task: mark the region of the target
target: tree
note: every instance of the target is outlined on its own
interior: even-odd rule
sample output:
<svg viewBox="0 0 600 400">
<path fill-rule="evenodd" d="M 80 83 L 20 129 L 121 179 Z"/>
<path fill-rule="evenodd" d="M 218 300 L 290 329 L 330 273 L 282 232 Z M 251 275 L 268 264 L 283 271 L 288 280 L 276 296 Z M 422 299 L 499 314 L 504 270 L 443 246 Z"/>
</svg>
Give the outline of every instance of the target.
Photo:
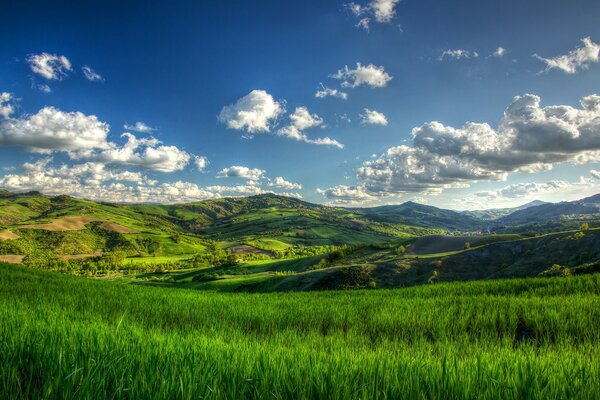
<svg viewBox="0 0 600 400">
<path fill-rule="evenodd" d="M 582 223 L 580 226 L 580 230 L 582 231 L 590 229 L 589 228 L 589 224 L 587 223 Z"/>
<path fill-rule="evenodd" d="M 465 242 L 464 247 L 464 249 L 470 249 L 471 247 L 471 246 L 470 242 Z"/>
<path fill-rule="evenodd" d="M 403 245 L 401 245 L 396 248 L 396 254 L 399 255 L 403 255 L 405 253 L 406 249 Z"/>
</svg>

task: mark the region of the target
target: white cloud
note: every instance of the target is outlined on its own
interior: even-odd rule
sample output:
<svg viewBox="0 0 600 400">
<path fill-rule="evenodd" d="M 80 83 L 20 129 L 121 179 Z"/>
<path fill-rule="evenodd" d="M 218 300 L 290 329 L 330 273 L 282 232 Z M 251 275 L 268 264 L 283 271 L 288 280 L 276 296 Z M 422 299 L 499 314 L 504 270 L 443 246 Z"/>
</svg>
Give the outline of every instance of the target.
<svg viewBox="0 0 600 400">
<path fill-rule="evenodd" d="M 0 178 L 0 187 L 13 191 L 24 191 L 37 190 L 50 195 L 67 194 L 92 200 L 125 203 L 153 202 L 160 203 L 178 203 L 202 200 L 220 197 L 220 194 L 200 187 L 193 183 L 180 181 L 159 183 L 137 172 L 110 170 L 104 164 L 91 162 L 80 164 L 55 166 L 50 164 L 52 160 L 47 158 L 31 163 L 24 163 L 22 174 L 10 174 Z"/>
<path fill-rule="evenodd" d="M 338 70 L 335 74 L 331 75 L 332 78 L 342 80 L 342 87 L 355 88 L 364 85 L 366 85 L 372 88 L 381 88 L 386 86 L 393 77 L 386 73 L 383 66 L 376 66 L 372 64 L 365 66 L 358 62 L 355 69 L 350 69 L 347 65 L 342 69 Z"/>
<path fill-rule="evenodd" d="M 109 147 L 106 140 L 109 130 L 109 125 L 100 121 L 93 115 L 86 115 L 80 112 L 64 112 L 52 107 L 45 107 L 35 114 L 21 118 L 8 118 L 0 122 L 0 145 L 13 145 L 26 147 L 34 151 L 89 151 L 95 149 Z"/>
<path fill-rule="evenodd" d="M 369 3 L 375 17 L 377 21 L 382 23 L 391 22 L 391 21 L 395 15 L 395 7 L 400 0 L 374 0 Z"/>
<path fill-rule="evenodd" d="M 254 185 L 246 185 L 226 186 L 216 185 L 214 186 L 210 186 L 205 189 L 209 190 L 209 191 L 218 193 L 221 195 L 241 195 L 245 196 L 263 194 L 268 192 L 258 186 Z"/>
<path fill-rule="evenodd" d="M 27 61 L 29 64 L 32 71 L 37 74 L 49 80 L 60 80 L 67 76 L 68 72 L 72 70 L 71 64 L 67 57 L 61 55 L 49 54 L 44 52 L 43 54 L 27 56 Z"/>
<path fill-rule="evenodd" d="M 300 199 L 303 197 L 299 193 L 285 192 L 275 192 L 270 190 L 266 190 L 258 186 L 252 185 L 223 186 L 216 185 L 218 186 L 210 186 L 205 189 L 208 190 L 220 196 L 250 196 L 271 193 L 278 195 Z"/>
<path fill-rule="evenodd" d="M 345 92 L 341 91 L 337 89 L 332 89 L 327 87 L 322 84 L 321 85 L 321 89 L 316 92 L 315 95 L 316 98 L 335 97 L 345 100 L 348 98 L 348 94 Z"/>
<path fill-rule="evenodd" d="M 439 58 L 440 62 L 446 58 L 457 60 L 464 59 L 476 58 L 480 55 L 477 52 L 460 49 L 450 49 L 442 52 Z"/>
<path fill-rule="evenodd" d="M 364 108 L 363 112 L 364 113 L 360 114 L 361 124 L 370 124 L 386 126 L 388 125 L 388 121 L 386 116 L 382 113 L 374 110 L 370 110 L 366 108 Z"/>
<path fill-rule="evenodd" d="M 363 18 L 362 18 L 357 22 L 356 27 L 362 28 L 363 29 L 367 31 L 370 31 L 370 23 L 371 19 L 369 17 L 365 17 Z"/>
<path fill-rule="evenodd" d="M 192 156 L 192 155 L 174 146 L 167 146 L 161 145 L 161 142 L 154 138 L 144 138 L 140 139 L 129 133 L 125 133 L 120 136 L 126 138 L 126 142 L 123 146 L 119 146 L 113 143 L 109 143 L 109 149 L 103 150 L 98 155 L 92 156 L 97 160 L 111 164 L 130 165 L 161 172 L 172 172 L 181 170 L 187 166 Z"/>
<path fill-rule="evenodd" d="M 413 146 L 402 145 L 390 148 L 378 158 L 364 162 L 357 172 L 359 182 L 369 193 L 386 195 L 398 193 L 415 192 L 440 193 L 444 188 L 468 186 L 472 181 L 505 180 L 510 172 L 534 172 L 551 168 L 554 164 L 568 162 L 581 164 L 600 161 L 600 95 L 585 96 L 581 101 L 581 109 L 563 105 L 541 107 L 539 96 L 527 94 L 514 98 L 496 130 L 486 123 L 467 122 L 462 128 L 455 128 L 433 121 L 412 129 Z"/>
<path fill-rule="evenodd" d="M 448 198 L 440 205 L 457 209 L 485 209 L 494 208 L 515 207 L 534 200 L 540 200 L 552 202 L 569 201 L 577 200 L 582 198 L 596 194 L 600 191 L 600 184 L 596 181 L 581 176 L 579 180 L 570 182 L 568 181 L 557 180 L 546 182 L 533 182 L 517 183 L 505 186 L 499 189 L 477 192 L 471 195 L 463 195 L 458 198 Z"/>
<path fill-rule="evenodd" d="M 195 156 L 194 158 L 194 162 L 196 166 L 199 171 L 204 171 L 208 165 L 209 163 L 208 159 L 206 157 L 202 156 Z"/>
<path fill-rule="evenodd" d="M 546 72 L 552 69 L 558 69 L 563 71 L 568 74 L 574 74 L 580 70 L 587 69 L 591 63 L 596 63 L 600 61 L 600 45 L 593 42 L 590 37 L 582 38 L 583 46 L 571 51 L 565 55 L 558 56 L 553 58 L 545 58 L 535 54 L 533 56 L 546 64 L 546 69 L 540 72 Z"/>
<path fill-rule="evenodd" d="M 360 204 L 366 201 L 370 201 L 375 200 L 375 197 L 367 192 L 364 187 L 358 186 L 354 187 L 343 185 L 339 185 L 325 190 L 317 189 L 317 193 L 322 194 L 326 198 L 331 201 L 332 204 L 348 205 L 349 204 Z"/>
<path fill-rule="evenodd" d="M 493 56 L 498 57 L 502 57 L 507 54 L 505 53 L 507 52 L 505 48 L 501 47 L 498 47 L 494 53 L 493 52 Z"/>
<path fill-rule="evenodd" d="M 86 65 L 82 67 L 82 70 L 86 78 L 90 81 L 94 82 L 103 81 L 103 77 L 90 68 L 90 67 Z"/>
<path fill-rule="evenodd" d="M 289 190 L 300 190 L 302 189 L 302 185 L 297 183 L 290 182 L 286 180 L 282 177 L 276 177 L 276 178 L 269 182 L 268 185 L 270 187 L 276 187 Z"/>
<path fill-rule="evenodd" d="M 36 88 L 42 92 L 47 94 L 52 92 L 52 90 L 49 85 L 45 84 L 37 84 L 39 85 L 35 85 L 35 89 Z"/>
<path fill-rule="evenodd" d="M 250 168 L 243 166 L 232 166 L 222 169 L 217 175 L 218 178 L 240 178 L 245 179 L 249 182 L 253 182 L 255 183 L 264 178 L 265 171 L 257 168 Z"/>
<path fill-rule="evenodd" d="M 247 95 L 236 101 L 236 103 L 223 107 L 218 117 L 219 122 L 226 124 L 228 128 L 238 130 L 245 130 L 251 134 L 270 131 L 272 122 L 284 111 L 283 106 L 273 98 L 270 94 L 263 90 L 253 90 Z"/>
<path fill-rule="evenodd" d="M 551 182 L 541 183 L 532 182 L 512 184 L 496 190 L 478 192 L 474 195 L 480 197 L 493 201 L 500 199 L 509 199 L 529 197 L 563 190 L 571 185 L 569 182 L 563 181 L 549 181 Z"/>
<path fill-rule="evenodd" d="M 596 170 L 590 170 L 590 174 L 591 174 L 593 178 L 600 180 L 600 171 Z"/>
<path fill-rule="evenodd" d="M 80 112 L 64 112 L 53 107 L 45 107 L 34 114 L 12 119 L 6 108 L 7 115 L 0 123 L 0 145 L 17 146 L 24 147 L 33 152 L 40 153 L 66 152 L 73 159 L 86 159 L 113 164 L 136 166 L 154 171 L 169 172 L 181 170 L 186 166 L 192 158 L 191 154 L 174 146 L 166 146 L 154 138 L 147 138 L 139 139 L 127 132 L 121 136 L 127 140 L 122 146 L 108 140 L 109 125 L 101 121 L 94 115 L 86 115 Z M 6 102 L 1 102 L 3 108 Z M 8 96 L 3 97 L 9 101 Z"/>
<path fill-rule="evenodd" d="M 353 2 L 346 5 L 346 7 L 356 18 L 360 18 L 356 26 L 368 30 L 369 30 L 369 25 L 371 18 L 380 23 L 390 23 L 396 15 L 395 7 L 399 2 L 401 0 L 372 0 L 364 6 Z"/>
<path fill-rule="evenodd" d="M 124 124 L 124 129 L 131 131 L 134 131 L 140 133 L 150 133 L 156 131 L 156 128 L 150 126 L 143 122 L 139 121 L 132 125 L 130 124 Z"/>
<path fill-rule="evenodd" d="M 300 130 L 308 129 L 314 127 L 321 126 L 324 122 L 322 118 L 315 114 L 311 114 L 306 107 L 300 107 L 296 108 L 294 112 L 289 117 L 292 122 L 292 124 Z"/>
<path fill-rule="evenodd" d="M 1 116 L 6 119 L 14 112 L 14 107 L 12 103 L 13 99 L 12 95 L 10 93 L 6 92 L 1 92 L 0 95 L 0 116 Z"/>
<path fill-rule="evenodd" d="M 296 108 L 294 112 L 289 116 L 291 124 L 278 130 L 276 133 L 277 135 L 312 144 L 334 146 L 340 148 L 344 147 L 342 144 L 335 140 L 328 137 L 315 139 L 311 139 L 302 131 L 315 127 L 322 126 L 324 122 L 322 118 L 315 114 L 311 114 L 306 107 L 301 106 Z"/>
</svg>

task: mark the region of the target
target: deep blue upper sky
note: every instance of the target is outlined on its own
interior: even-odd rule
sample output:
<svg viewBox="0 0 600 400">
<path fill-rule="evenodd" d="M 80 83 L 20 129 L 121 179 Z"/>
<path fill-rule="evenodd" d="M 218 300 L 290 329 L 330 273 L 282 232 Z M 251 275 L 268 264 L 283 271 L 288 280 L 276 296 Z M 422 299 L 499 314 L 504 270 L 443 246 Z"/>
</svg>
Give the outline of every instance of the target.
<svg viewBox="0 0 600 400">
<path fill-rule="evenodd" d="M 541 97 L 541 107 L 563 105 L 581 110 L 580 99 L 600 92 L 600 64 L 589 55 L 571 72 L 557 67 L 544 71 L 549 64 L 532 55 L 555 59 L 585 46 L 580 40 L 590 36 L 593 46 L 600 41 L 600 1 L 461 1 L 405 0 L 393 5 L 394 16 L 378 23 L 372 0 L 359 2 L 363 13 L 357 17 L 343 1 L 221 1 L 217 2 L 159 1 L 120 2 L 62 1 L 47 2 L 23 0 L 3 3 L 0 15 L 0 93 L 10 93 L 13 110 L 0 127 L 0 185 L 11 190 L 65 191 L 88 197 L 106 190 L 117 201 L 171 201 L 259 192 L 253 188 L 300 194 L 308 201 L 361 204 L 393 203 L 414 199 L 445 207 L 458 208 L 516 205 L 537 197 L 549 200 L 580 197 L 598 191 L 596 177 L 600 133 L 594 112 L 571 124 L 589 136 L 571 136 L 572 144 L 564 144 L 544 122 L 522 135 L 535 135 L 543 143 L 554 140 L 569 150 L 513 144 L 493 150 L 512 160 L 499 162 L 484 148 L 487 137 L 469 129 L 444 137 L 442 147 L 412 154 L 416 146 L 410 131 L 434 120 L 459 130 L 468 121 L 487 123 L 500 135 L 509 134 L 497 127 L 514 97 L 530 93 Z M 207 157 L 209 164 L 200 172 L 192 160 L 165 173 L 145 160 L 116 162 L 109 155 L 70 152 L 44 144 L 24 145 L 22 129 L 28 129 L 26 120 L 46 106 L 65 113 L 77 111 L 111 125 L 107 141 L 120 148 L 125 142 L 122 132 L 132 132 L 138 139 L 153 137 L 190 155 Z M 232 105 L 255 89 L 265 91 L 283 110 L 268 122 L 270 132 L 248 132 L 247 126 L 236 130 L 218 117 L 225 106 Z M 380 87 L 365 85 L 344 88 L 332 75 L 346 66 L 353 70 L 357 63 L 382 67 L 393 78 Z M 279 132 L 291 123 L 289 116 L 301 105 L 323 121 L 300 131 L 311 140 L 327 137 L 344 144 L 344 148 L 310 143 Z M 72 167 L 95 162 L 116 174 L 125 171 L 140 173 L 138 181 L 103 177 L 90 192 L 76 185 L 84 185 L 89 175 L 67 175 L 60 165 Z M 32 70 L 30 56 L 44 54 L 66 56 L 72 67 L 61 80 L 48 79 Z M 348 99 L 314 97 L 321 84 L 347 93 Z M 365 108 L 386 115 L 387 125 L 360 122 Z M 123 127 L 139 121 L 157 129 L 150 133 L 136 133 Z M 161 183 L 179 182 L 192 185 L 179 196 Z M 88 66 L 103 78 L 99 81 L 88 81 L 80 68 Z M 383 154 L 401 144 L 410 147 L 399 156 Z M 533 154 L 551 154 L 535 162 L 522 156 L 524 149 Z M 457 168 L 436 164 L 442 156 L 451 157 Z M 276 185 L 276 176 L 304 187 Z M 370 18 L 369 31 L 355 25 L 363 18 Z M 252 173 L 234 166 L 266 171 L 248 179 Z M 23 168 L 24 162 L 44 164 L 44 168 Z M 400 165 L 412 156 L 420 166 Z M 131 188 L 117 196 L 118 186 L 119 182 Z M 449 141 L 459 138 L 463 145 L 454 149 Z M 425 143 L 431 143 L 431 130 L 425 131 Z M 158 183 L 140 183 L 141 175 Z M 212 186 L 245 186 L 237 189 Z M 482 148 L 467 151 L 475 143 Z M 501 46 L 506 52 L 493 55 Z M 46 84 L 52 92 L 40 90 Z"/>
</svg>

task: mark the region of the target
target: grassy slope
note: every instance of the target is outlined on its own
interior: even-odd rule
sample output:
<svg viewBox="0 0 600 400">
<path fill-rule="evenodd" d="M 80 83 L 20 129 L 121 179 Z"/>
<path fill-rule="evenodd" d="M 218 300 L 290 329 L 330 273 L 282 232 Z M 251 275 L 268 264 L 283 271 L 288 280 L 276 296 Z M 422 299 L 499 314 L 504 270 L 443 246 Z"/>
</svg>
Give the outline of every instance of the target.
<svg viewBox="0 0 600 400">
<path fill-rule="evenodd" d="M 0 254 L 24 254 L 37 257 L 50 257 L 54 255 L 81 254 L 90 254 L 101 248 L 106 251 L 123 250 L 130 256 L 151 255 L 176 259 L 205 251 L 206 247 L 205 238 L 219 241 L 224 246 L 245 243 L 270 251 L 281 250 L 293 245 L 305 246 L 374 243 L 392 240 L 396 237 L 406 237 L 433 232 L 427 229 L 366 221 L 359 215 L 346 209 L 325 207 L 279 196 L 267 195 L 247 198 L 221 199 L 181 205 L 134 205 L 128 206 L 100 203 L 63 196 L 50 197 L 35 193 L 13 195 L 3 192 L 0 196 L 0 227 L 8 228 L 23 238 L 9 243 L 5 241 L 0 244 Z M 85 230 L 53 232 L 25 229 L 23 225 L 48 223 L 62 217 L 84 215 L 110 221 L 141 232 L 137 234 L 114 234 L 90 225 Z"/>
<path fill-rule="evenodd" d="M 497 399 L 595 398 L 600 391 L 600 308 L 600 274 L 562 279 L 554 278 L 432 285 L 400 290 L 274 294 L 225 294 L 143 287 L 72 277 L 1 264 L 0 291 L 0 397 L 5 398 L 293 398 L 464 398 Z"/>
<path fill-rule="evenodd" d="M 369 282 L 380 288 L 389 288 L 425 284 L 429 282 L 443 282 L 538 276 L 555 264 L 572 268 L 600 261 L 600 229 L 589 229 L 581 239 L 574 239 L 575 231 L 542 235 L 538 237 L 526 238 L 510 235 L 496 235 L 473 241 L 473 248 L 432 254 L 407 254 L 399 257 L 395 252 L 396 245 L 403 244 L 410 250 L 413 239 L 400 240 L 393 247 L 362 246 L 324 269 L 313 269 L 324 256 L 301 257 L 296 259 L 249 262 L 233 268 L 212 268 L 181 272 L 146 274 L 139 277 L 129 276 L 127 280 L 152 279 L 149 283 L 169 286 L 200 289 L 213 289 L 223 291 L 254 291 L 265 292 L 333 289 L 348 286 L 367 287 Z M 361 283 L 346 273 L 351 268 L 365 270 Z M 193 281 L 194 277 L 218 273 L 220 279 L 207 282 Z M 454 237 L 450 237 L 450 244 L 454 243 Z M 418 243 L 426 240 L 417 238 Z"/>
</svg>

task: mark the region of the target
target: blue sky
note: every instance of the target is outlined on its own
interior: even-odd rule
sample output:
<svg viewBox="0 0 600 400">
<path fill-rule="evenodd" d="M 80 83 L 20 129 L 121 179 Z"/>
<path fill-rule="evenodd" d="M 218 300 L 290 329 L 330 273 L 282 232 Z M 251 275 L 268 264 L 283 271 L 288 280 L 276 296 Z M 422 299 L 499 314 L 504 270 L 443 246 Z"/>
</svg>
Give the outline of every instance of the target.
<svg viewBox="0 0 600 400">
<path fill-rule="evenodd" d="M 456 209 L 515 206 L 537 198 L 552 201 L 569 200 L 600 192 L 600 100 L 592 95 L 600 93 L 600 24 L 600 3 L 592 1 L 462 1 L 367 0 L 353 3 L 330 1 L 278 2 L 116 2 L 99 7 L 97 2 L 14 2 L 3 6 L 0 29 L 3 39 L 0 55 L 0 186 L 13 191 L 36 190 L 51 194 L 65 193 L 102 200 L 175 202 L 274 191 L 325 204 L 366 205 L 397 203 L 410 200 Z M 316 97 L 317 92 L 327 90 L 328 96 Z"/>
</svg>

